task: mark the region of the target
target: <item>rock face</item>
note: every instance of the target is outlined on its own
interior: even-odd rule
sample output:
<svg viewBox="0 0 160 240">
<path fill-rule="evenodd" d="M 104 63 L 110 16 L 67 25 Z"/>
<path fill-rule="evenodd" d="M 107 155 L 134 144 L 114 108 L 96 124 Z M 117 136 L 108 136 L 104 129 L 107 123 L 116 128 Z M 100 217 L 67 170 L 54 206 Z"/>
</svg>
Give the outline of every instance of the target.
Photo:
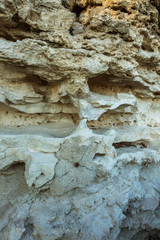
<svg viewBox="0 0 160 240">
<path fill-rule="evenodd" d="M 160 4 L 158 0 L 29 0 L 0 0 L 0 148 L 0 240 L 139 240 L 160 239 L 160 152 L 159 148 L 160 140 L 160 33 Z"/>
</svg>

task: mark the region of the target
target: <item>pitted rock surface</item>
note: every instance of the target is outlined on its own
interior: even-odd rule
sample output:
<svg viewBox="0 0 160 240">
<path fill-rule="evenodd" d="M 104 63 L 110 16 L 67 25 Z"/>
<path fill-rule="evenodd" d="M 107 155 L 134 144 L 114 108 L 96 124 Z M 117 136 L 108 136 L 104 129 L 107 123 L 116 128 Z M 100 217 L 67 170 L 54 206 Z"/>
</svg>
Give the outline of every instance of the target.
<svg viewBox="0 0 160 240">
<path fill-rule="evenodd" d="M 160 5 L 159 0 L 0 0 L 0 148 L 0 240 L 147 240 L 160 239 L 160 136 Z"/>
</svg>

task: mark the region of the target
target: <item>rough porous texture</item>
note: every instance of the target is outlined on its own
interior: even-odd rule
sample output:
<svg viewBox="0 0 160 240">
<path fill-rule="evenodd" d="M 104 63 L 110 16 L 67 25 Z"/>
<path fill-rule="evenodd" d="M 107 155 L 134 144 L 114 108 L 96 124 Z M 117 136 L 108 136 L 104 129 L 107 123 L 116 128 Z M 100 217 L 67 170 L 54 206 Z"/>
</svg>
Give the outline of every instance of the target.
<svg viewBox="0 0 160 240">
<path fill-rule="evenodd" d="M 160 4 L 159 0 L 0 0 L 0 180 L 0 240 L 156 240 L 160 239 L 160 121 Z"/>
</svg>

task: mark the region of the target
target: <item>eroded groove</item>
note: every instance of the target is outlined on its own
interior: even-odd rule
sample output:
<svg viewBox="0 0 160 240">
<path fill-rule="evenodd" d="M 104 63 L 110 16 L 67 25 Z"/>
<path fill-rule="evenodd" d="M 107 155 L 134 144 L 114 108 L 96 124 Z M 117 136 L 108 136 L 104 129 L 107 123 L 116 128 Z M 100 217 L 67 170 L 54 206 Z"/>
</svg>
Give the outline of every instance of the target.
<svg viewBox="0 0 160 240">
<path fill-rule="evenodd" d="M 98 0 L 42 0 L 38 1 L 28 0 L 7 0 L 0 3 L 0 24 L 1 28 L 0 51 L 0 214 L 0 240 L 10 239 L 23 240 L 55 239 L 98 240 L 108 239 L 115 240 L 154 240 L 159 238 L 160 220 L 160 176 L 160 153 L 159 149 L 160 141 L 160 80 L 159 53 L 160 49 L 159 36 L 159 1 L 141 0 L 112 0 L 108 1 Z"/>
<path fill-rule="evenodd" d="M 117 142 L 119 143 L 115 143 L 111 144 L 116 148 L 129 147 L 135 147 L 146 148 L 147 146 L 145 143 L 141 142 Z"/>
</svg>

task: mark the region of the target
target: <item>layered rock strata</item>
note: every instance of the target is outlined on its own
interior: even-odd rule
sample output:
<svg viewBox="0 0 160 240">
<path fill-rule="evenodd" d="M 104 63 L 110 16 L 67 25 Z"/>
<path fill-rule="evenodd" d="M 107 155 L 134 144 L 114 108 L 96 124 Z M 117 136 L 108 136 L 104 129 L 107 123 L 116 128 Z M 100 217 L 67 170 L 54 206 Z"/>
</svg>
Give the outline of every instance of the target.
<svg viewBox="0 0 160 240">
<path fill-rule="evenodd" d="M 0 240 L 138 240 L 160 239 L 160 204 L 159 200 L 160 190 L 160 113 L 159 109 L 160 99 L 160 5 L 158 0 L 25 0 L 0 0 L 0 148 Z"/>
</svg>

